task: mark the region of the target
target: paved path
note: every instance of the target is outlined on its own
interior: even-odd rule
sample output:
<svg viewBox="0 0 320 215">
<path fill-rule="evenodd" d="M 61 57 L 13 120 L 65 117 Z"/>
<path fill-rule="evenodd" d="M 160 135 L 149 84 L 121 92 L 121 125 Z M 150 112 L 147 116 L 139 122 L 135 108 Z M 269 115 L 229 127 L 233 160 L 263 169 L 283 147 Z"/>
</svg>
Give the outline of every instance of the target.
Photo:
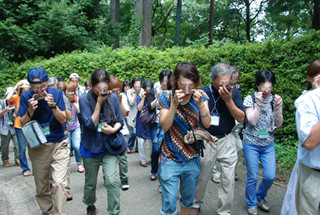
<svg viewBox="0 0 320 215">
<path fill-rule="evenodd" d="M 161 207 L 161 195 L 158 191 L 159 180 L 153 181 L 149 180 L 150 164 L 150 159 L 148 159 L 148 167 L 144 168 L 139 165 L 139 157 L 138 153 L 128 154 L 129 166 L 129 177 L 130 189 L 127 191 L 121 191 L 121 215 L 159 215 Z M 35 191 L 33 176 L 27 177 L 22 176 L 20 167 L 13 166 L 7 167 L 3 167 L 1 161 L 0 168 L 0 215 L 16 215 L 41 214 L 34 197 Z M 73 200 L 67 203 L 67 215 L 79 215 L 86 214 L 86 207 L 82 202 L 84 178 L 84 174 L 78 173 L 74 157 L 72 157 L 71 189 L 73 196 Z M 247 214 L 246 209 L 245 194 L 246 167 L 240 166 L 238 173 L 240 177 L 235 186 L 235 193 L 233 210 L 233 214 L 238 215 L 243 215 Z M 264 214 L 275 215 L 280 214 L 281 207 L 285 191 L 285 186 L 277 185 L 274 184 L 269 191 L 268 201 L 272 206 L 269 213 L 264 213 L 259 210 L 259 214 Z M 201 209 L 201 214 L 211 215 L 216 214 L 217 206 L 217 191 L 218 185 L 210 181 L 206 191 L 204 204 Z M 97 199 L 96 206 L 100 214 L 107 214 L 107 191 L 103 184 L 102 172 L 100 171 L 98 179 L 97 192 Z M 10 148 L 10 161 L 13 165 L 13 157 L 12 148 Z"/>
</svg>

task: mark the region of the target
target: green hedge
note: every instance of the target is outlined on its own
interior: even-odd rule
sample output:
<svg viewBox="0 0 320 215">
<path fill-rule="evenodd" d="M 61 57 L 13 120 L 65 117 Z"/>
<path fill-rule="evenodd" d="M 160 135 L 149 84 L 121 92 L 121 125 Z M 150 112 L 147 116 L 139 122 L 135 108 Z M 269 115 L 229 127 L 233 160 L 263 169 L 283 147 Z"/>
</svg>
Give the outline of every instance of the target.
<svg viewBox="0 0 320 215">
<path fill-rule="evenodd" d="M 26 61 L 21 64 L 12 64 L 10 68 L 0 72 L 1 91 L 2 95 L 6 87 L 12 86 L 20 79 L 26 78 L 28 70 L 33 67 L 38 66 L 44 67 L 50 76 L 61 76 L 67 81 L 69 74 L 75 72 L 80 75 L 82 84 L 89 79 L 92 71 L 97 68 L 105 68 L 113 75 L 118 76 L 122 81 L 127 79 L 131 80 L 135 76 L 139 76 L 143 79 L 150 78 L 154 81 L 158 81 L 158 74 L 164 69 L 169 69 L 173 70 L 176 64 L 181 61 L 191 61 L 197 66 L 202 78 L 202 84 L 206 85 L 210 83 L 209 73 L 212 66 L 219 62 L 226 62 L 239 67 L 241 73 L 240 80 L 240 85 L 243 91 L 243 98 L 253 92 L 254 82 L 254 76 L 257 71 L 265 69 L 273 71 L 276 75 L 277 81 L 273 92 L 281 95 L 284 101 L 283 111 L 284 115 L 284 123 L 282 128 L 278 129 L 276 136 L 277 161 L 279 167 L 292 167 L 295 161 L 297 140 L 294 116 L 295 109 L 294 104 L 295 99 L 299 97 L 302 91 L 305 87 L 306 73 L 306 69 L 308 65 L 313 59 L 320 58 L 320 31 L 316 32 L 312 31 L 306 35 L 289 41 L 283 40 L 271 41 L 267 41 L 263 43 L 229 44 L 213 45 L 209 47 L 199 47 L 195 48 L 185 47 L 175 47 L 164 51 L 160 51 L 155 48 L 149 49 L 141 47 L 137 48 L 128 47 L 115 50 L 103 46 L 98 53 L 81 52 L 77 51 L 71 53 L 59 55 L 50 59 L 45 59 L 39 58 Z"/>
</svg>

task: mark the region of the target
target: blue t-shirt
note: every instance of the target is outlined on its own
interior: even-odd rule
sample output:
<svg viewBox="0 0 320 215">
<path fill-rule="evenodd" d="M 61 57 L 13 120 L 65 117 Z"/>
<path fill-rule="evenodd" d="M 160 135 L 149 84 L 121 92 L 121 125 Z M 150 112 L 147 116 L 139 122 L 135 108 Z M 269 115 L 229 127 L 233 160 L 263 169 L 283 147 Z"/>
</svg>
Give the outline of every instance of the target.
<svg viewBox="0 0 320 215">
<path fill-rule="evenodd" d="M 230 133 L 232 129 L 235 125 L 235 120 L 231 114 L 226 104 L 220 96 L 219 92 L 211 85 L 201 88 L 209 97 L 209 103 L 208 101 L 210 113 L 212 115 L 216 114 L 220 117 L 219 124 L 218 126 L 211 125 L 207 130 L 213 135 L 222 135 Z M 244 111 L 244 109 L 241 95 L 238 89 L 237 88 L 233 88 L 232 99 L 237 107 L 241 110 Z"/>
<path fill-rule="evenodd" d="M 66 137 L 64 134 L 64 129 L 63 125 L 58 122 L 49 106 L 45 100 L 39 100 L 38 102 L 38 106 L 33 115 L 32 120 L 37 120 L 40 124 L 41 126 L 45 126 L 49 124 L 50 132 L 50 134 L 46 135 L 47 141 L 48 142 L 60 142 L 66 139 Z M 33 90 L 29 90 L 21 94 L 19 110 L 18 111 L 18 116 L 23 117 L 26 113 L 29 107 L 28 100 L 31 99 L 34 94 Z M 66 110 L 65 103 L 64 103 L 62 91 L 57 89 L 51 88 L 47 88 L 47 93 L 53 95 L 54 102 L 56 103 L 58 107 L 61 111 L 65 111 Z"/>
</svg>

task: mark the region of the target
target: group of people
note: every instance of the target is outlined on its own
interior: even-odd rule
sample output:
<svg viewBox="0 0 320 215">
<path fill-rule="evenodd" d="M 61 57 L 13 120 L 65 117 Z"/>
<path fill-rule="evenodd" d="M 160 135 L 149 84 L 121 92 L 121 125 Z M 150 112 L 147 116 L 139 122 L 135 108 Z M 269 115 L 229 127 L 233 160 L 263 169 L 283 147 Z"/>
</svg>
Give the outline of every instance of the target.
<svg viewBox="0 0 320 215">
<path fill-rule="evenodd" d="M 212 83 L 199 89 L 201 78 L 195 65 L 190 62 L 179 62 L 173 71 L 163 70 L 159 75 L 159 82 L 154 84 L 150 79 L 142 80 L 136 76 L 131 82 L 127 80 L 122 83 L 118 77 L 110 77 L 105 69 L 97 69 L 92 73 L 90 82 L 86 82 L 86 88 L 79 85 L 79 77 L 76 73 L 70 74 L 70 81 L 63 83 L 63 79 L 49 78 L 45 69 L 38 67 L 30 69 L 26 80 L 19 82 L 6 97 L 7 102 L 12 102 L 16 96 L 20 102 L 14 102 L 17 112 L 16 122 L 14 127 L 19 141 L 18 132 L 23 140 L 22 127 L 34 119 L 39 122 L 47 139 L 46 143 L 35 149 L 28 148 L 36 186 L 36 199 L 43 214 L 66 214 L 65 204 L 70 194 L 69 170 L 70 166 L 70 147 L 74 151 L 79 173 L 85 174 L 83 203 L 87 205 L 87 214 L 96 214 L 96 186 L 98 173 L 101 165 L 108 199 L 108 214 L 120 214 L 120 187 L 117 173 L 118 165 L 122 190 L 129 190 L 127 154 L 134 150 L 139 153 L 139 165 L 147 167 L 145 147 L 147 143 L 151 144 L 151 165 L 149 178 L 153 181 L 159 178 L 162 201 L 161 214 L 177 214 L 176 203 L 179 195 L 180 210 L 182 215 L 198 214 L 203 203 L 207 184 L 211 177 L 219 183 L 218 194 L 218 214 L 231 214 L 234 196 L 234 188 L 238 161 L 241 155 L 243 140 L 243 151 L 247 172 L 247 178 L 245 195 L 249 215 L 258 214 L 258 208 L 267 212 L 271 209 L 267 199 L 267 193 L 275 178 L 276 168 L 274 138 L 274 131 L 283 124 L 282 106 L 283 102 L 281 96 L 271 93 L 277 77 L 269 70 L 258 71 L 255 77 L 255 92 L 242 100 L 238 81 L 240 74 L 238 67 L 223 63 L 219 63 L 213 67 L 210 74 Z M 311 113 L 311 101 L 307 113 L 313 117 L 299 117 L 307 122 L 297 123 L 298 132 L 302 149 L 300 163 L 305 170 L 304 181 L 307 174 L 314 174 L 313 180 L 320 180 L 315 178 L 320 169 L 319 157 L 307 153 L 319 153 L 319 144 L 317 140 L 319 115 L 316 109 Z M 20 163 L 24 176 L 31 173 L 25 156 L 26 143 L 19 144 Z M 308 198 L 297 198 L 301 202 L 297 208 L 302 211 L 312 203 L 318 204 L 318 208 L 314 210 L 319 212 L 319 195 Z M 308 69 L 308 80 L 315 89 L 319 85 L 317 76 L 320 72 L 319 62 L 310 76 Z M 1 107 L 0 117 L 8 119 L 13 114 L 12 108 Z M 263 171 L 263 179 L 257 190 L 259 167 L 259 161 Z M 6 134 L 0 134 L 5 141 L 12 134 L 9 129 Z M 316 93 L 308 93 L 308 100 L 316 99 Z M 9 158 L 3 153 L 2 158 L 5 165 Z M 299 192 L 303 192 L 305 185 L 301 182 Z M 308 156 L 307 163 L 303 162 L 303 156 Z M 304 111 L 298 108 L 297 113 Z M 18 94 L 13 94 L 18 88 Z M 0 120 L 4 124 L 7 120 Z M 302 212 L 298 214 L 310 214 Z"/>
</svg>

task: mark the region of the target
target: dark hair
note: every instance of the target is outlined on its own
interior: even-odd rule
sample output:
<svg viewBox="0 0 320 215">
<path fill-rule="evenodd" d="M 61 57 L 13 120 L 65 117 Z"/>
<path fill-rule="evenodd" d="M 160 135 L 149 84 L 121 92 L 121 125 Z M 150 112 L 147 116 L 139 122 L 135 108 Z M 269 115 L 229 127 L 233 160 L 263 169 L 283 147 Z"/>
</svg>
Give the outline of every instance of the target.
<svg viewBox="0 0 320 215">
<path fill-rule="evenodd" d="M 126 86 L 130 86 L 131 89 L 131 86 L 132 88 L 131 83 L 129 80 L 125 80 L 123 83 L 122 88 L 122 92 L 124 92 L 124 87 Z"/>
<path fill-rule="evenodd" d="M 142 86 L 142 87 L 145 91 L 147 87 L 153 88 L 153 84 L 154 85 L 151 79 L 147 79 L 143 81 Z"/>
<path fill-rule="evenodd" d="M 320 60 L 318 59 L 314 60 L 309 64 L 309 65 L 307 69 L 307 77 L 311 78 L 315 78 L 314 77 L 320 74 Z M 308 80 L 307 82 L 307 90 L 308 90 L 312 89 L 312 85 Z"/>
<path fill-rule="evenodd" d="M 178 80 L 180 75 L 181 75 L 190 80 L 195 84 L 195 87 L 199 86 L 201 82 L 201 79 L 198 71 L 195 65 L 191 62 L 181 62 L 176 65 L 173 75 L 172 83 L 172 87 L 173 85 L 174 89 L 177 89 L 177 80 Z"/>
<path fill-rule="evenodd" d="M 140 81 L 141 81 L 140 77 L 136 76 L 136 78 L 135 76 L 131 82 L 132 86 L 133 86 L 135 82 Z"/>
<path fill-rule="evenodd" d="M 62 77 L 60 76 L 59 76 L 55 78 L 59 81 L 57 82 L 62 81 L 63 81 Z"/>
<path fill-rule="evenodd" d="M 167 89 L 170 90 L 171 88 L 171 79 L 172 71 L 170 70 L 163 70 L 159 75 L 159 82 L 162 83 L 164 78 L 166 77 L 168 78 Z"/>
<path fill-rule="evenodd" d="M 90 81 L 86 81 L 85 84 L 86 88 L 88 86 L 90 86 Z"/>
<path fill-rule="evenodd" d="M 274 83 L 275 85 L 276 79 L 274 73 L 268 70 L 263 70 L 258 72 L 257 72 L 255 76 L 255 87 L 259 85 L 267 82 L 271 82 L 273 87 Z"/>
<path fill-rule="evenodd" d="M 93 73 L 91 77 L 91 79 L 92 87 L 96 85 L 101 82 L 105 82 L 105 83 L 109 84 L 110 78 L 108 72 L 104 69 L 96 69 Z"/>
</svg>

